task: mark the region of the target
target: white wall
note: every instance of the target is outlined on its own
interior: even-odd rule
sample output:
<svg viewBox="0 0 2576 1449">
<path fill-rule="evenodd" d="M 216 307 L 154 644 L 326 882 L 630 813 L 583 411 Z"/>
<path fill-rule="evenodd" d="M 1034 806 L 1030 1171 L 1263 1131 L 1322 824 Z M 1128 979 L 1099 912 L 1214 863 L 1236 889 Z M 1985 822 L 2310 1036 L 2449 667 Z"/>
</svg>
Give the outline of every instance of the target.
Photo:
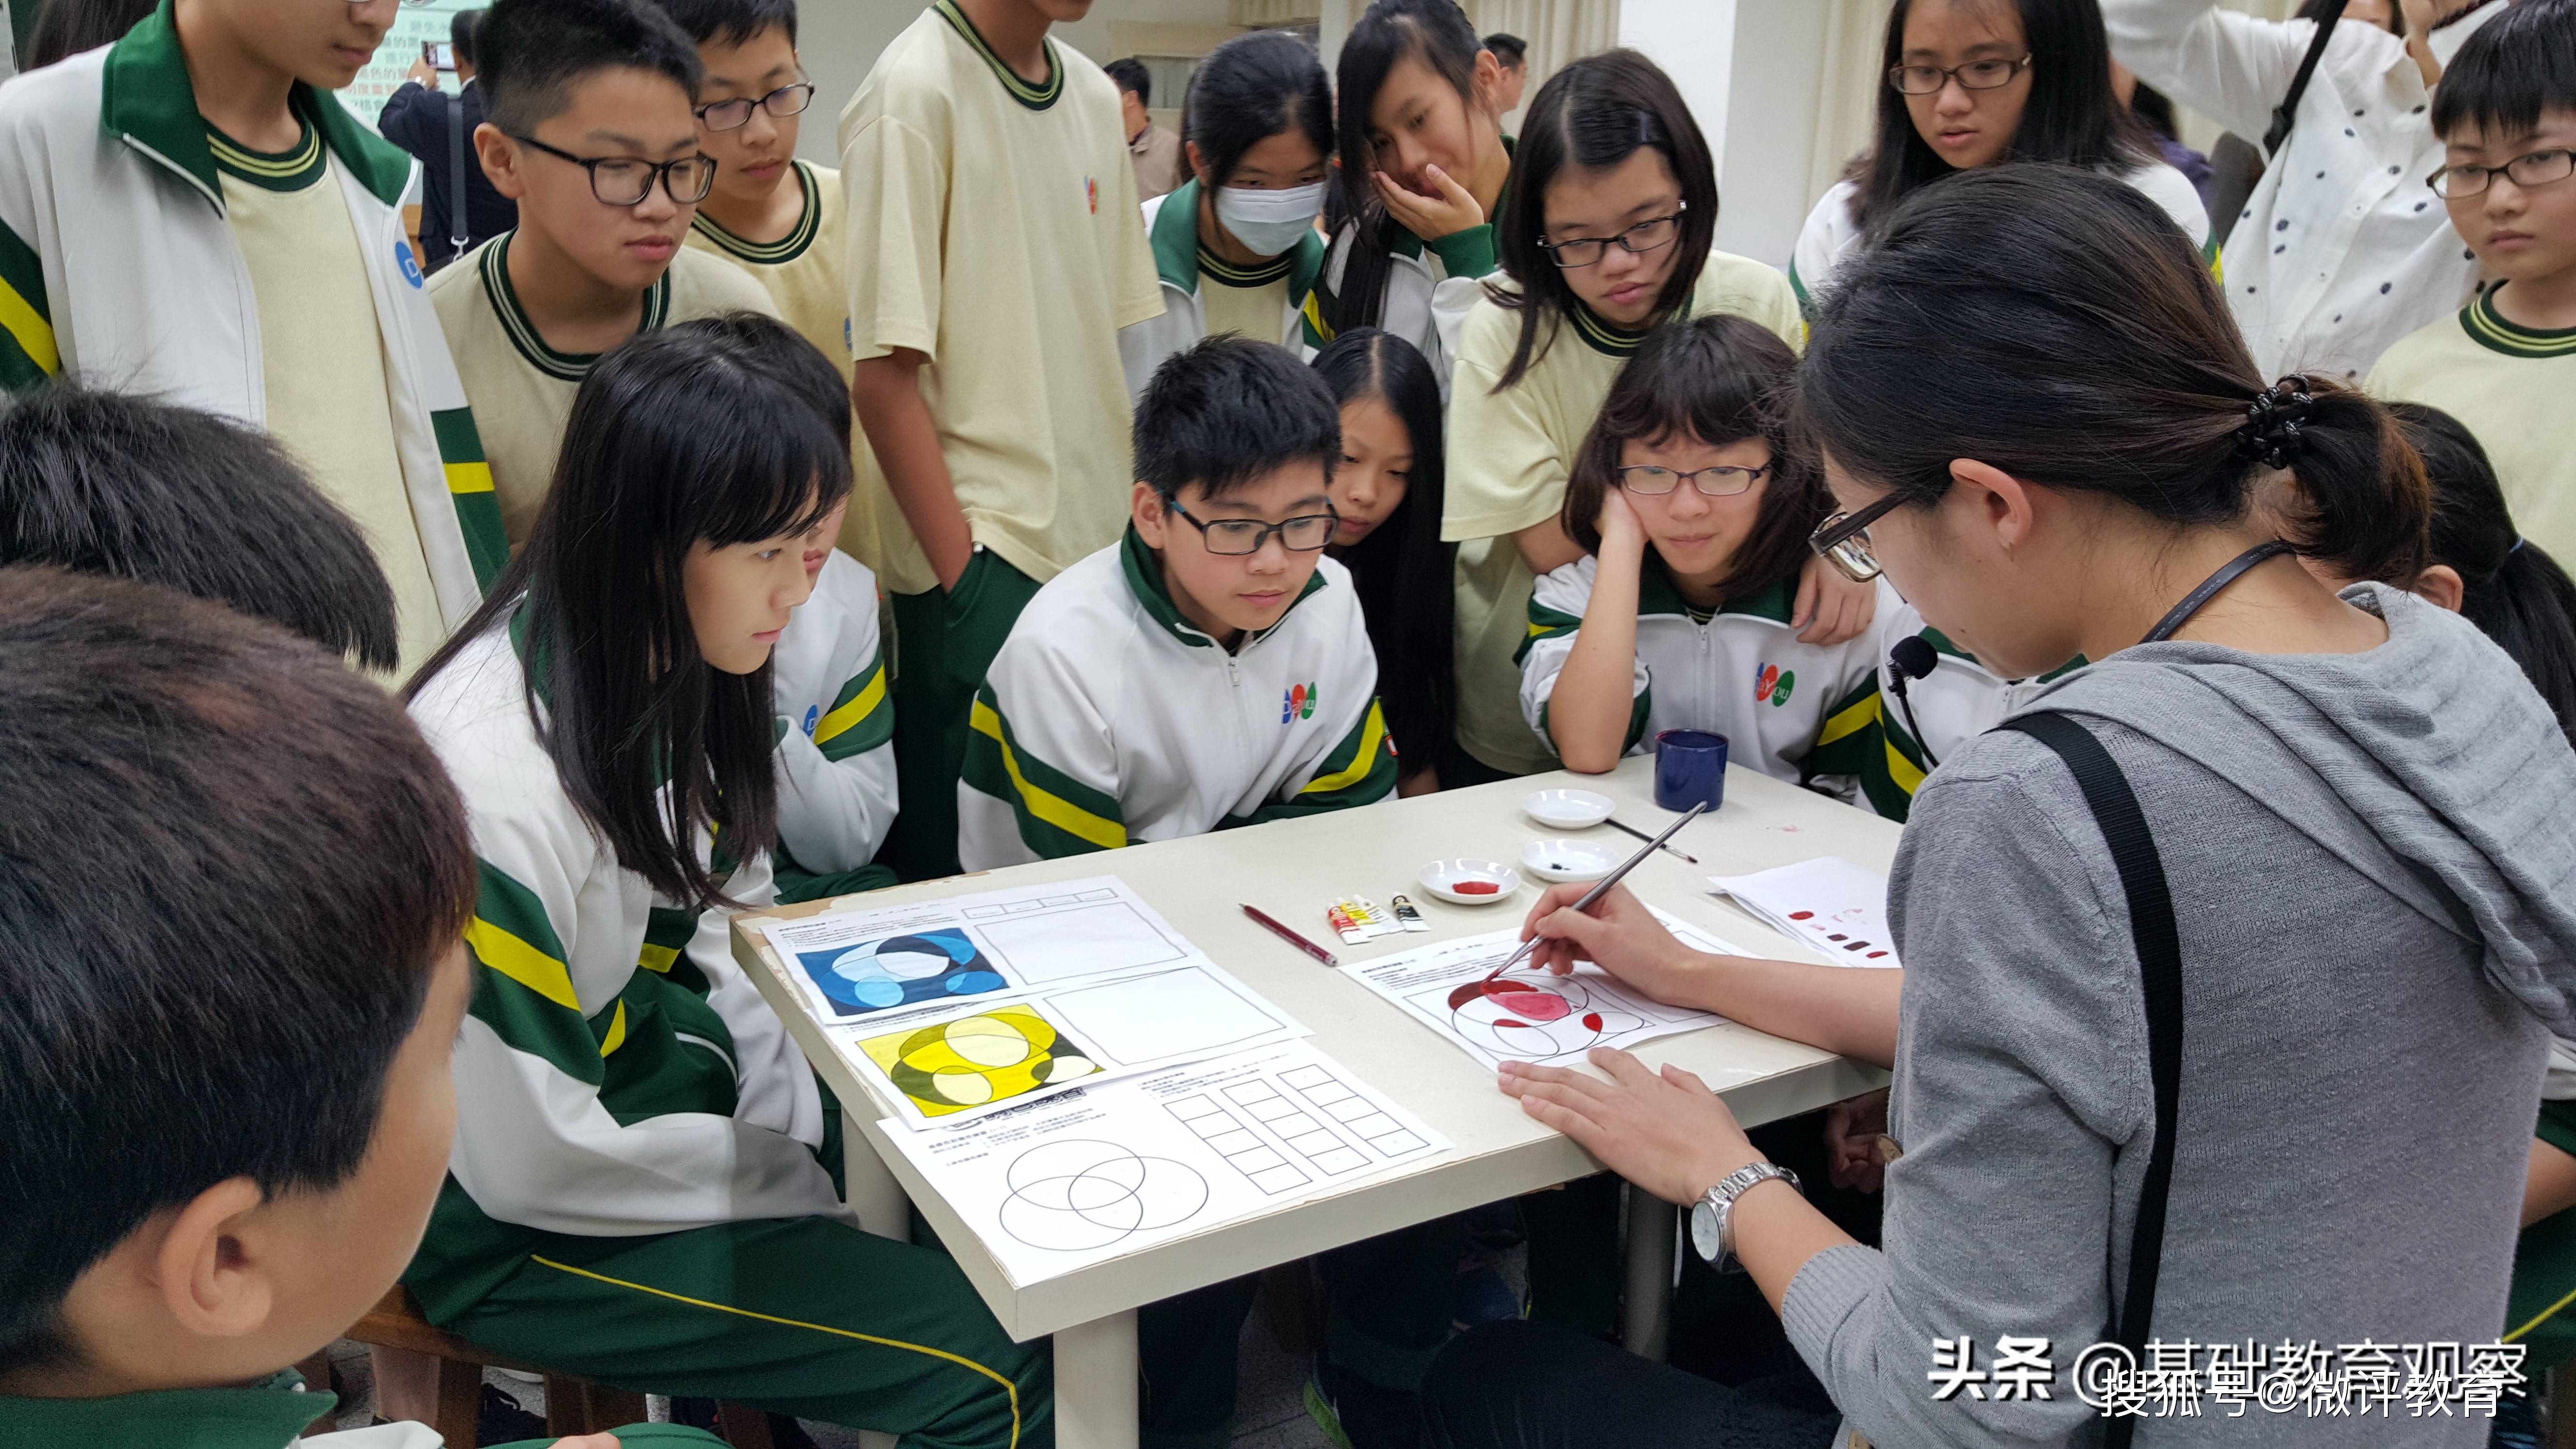
<svg viewBox="0 0 2576 1449">
<path fill-rule="evenodd" d="M 1785 267 L 1811 203 L 1811 160 L 1825 59 L 1828 6 L 1808 0 L 1757 0 L 1736 7 L 1733 53 L 1735 60 L 1723 144 L 1717 144 L 1722 205 L 1716 240 L 1719 248 Z"/>
<path fill-rule="evenodd" d="M 1730 94 L 1735 80 L 1733 69 L 1741 53 L 1736 44 L 1737 0 L 1620 0 L 1618 44 L 1641 51 L 1666 71 L 1689 104 L 1715 154 L 1723 157 Z M 1801 0 L 1753 0 L 1752 9 L 1773 8 Z"/>
<path fill-rule="evenodd" d="M 886 44 L 922 14 L 922 6 L 902 0 L 800 0 L 800 55 L 818 90 L 799 136 L 799 155 L 820 164 L 837 164 L 837 125 L 839 114 Z M 1085 20 L 1057 28 L 1056 37 L 1097 61 L 1112 59 L 1112 26 L 1122 21 L 1224 25 L 1228 18 L 1227 0 L 1099 0 Z"/>
</svg>

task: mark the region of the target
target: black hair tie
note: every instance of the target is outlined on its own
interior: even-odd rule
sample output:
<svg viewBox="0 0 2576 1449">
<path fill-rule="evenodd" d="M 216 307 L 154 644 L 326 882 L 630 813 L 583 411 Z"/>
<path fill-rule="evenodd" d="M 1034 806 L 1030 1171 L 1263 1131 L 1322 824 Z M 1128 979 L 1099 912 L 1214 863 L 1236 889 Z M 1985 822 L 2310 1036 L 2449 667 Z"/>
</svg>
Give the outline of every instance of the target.
<svg viewBox="0 0 2576 1449">
<path fill-rule="evenodd" d="M 2305 452 L 2306 442 L 2302 429 L 2314 401 L 2307 376 L 2294 374 L 2281 379 L 2271 389 L 2255 394 L 2246 409 L 2246 422 L 2233 431 L 2234 449 L 2237 457 L 2278 470 L 2288 468 Z"/>
</svg>

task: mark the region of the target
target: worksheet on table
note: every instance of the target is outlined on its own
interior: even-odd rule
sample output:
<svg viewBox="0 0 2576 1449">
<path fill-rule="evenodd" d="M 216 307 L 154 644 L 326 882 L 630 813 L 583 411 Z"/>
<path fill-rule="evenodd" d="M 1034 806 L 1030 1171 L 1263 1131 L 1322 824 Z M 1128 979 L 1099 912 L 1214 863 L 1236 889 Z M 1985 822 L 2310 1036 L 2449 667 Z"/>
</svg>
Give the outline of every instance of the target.
<svg viewBox="0 0 2576 1449">
<path fill-rule="evenodd" d="M 1117 877 L 1105 876 L 885 906 L 864 906 L 766 924 L 766 934 L 789 968 L 789 976 L 817 1019 L 827 1023 L 856 1021 L 921 1005 L 1166 967 L 1210 964 L 1206 957 Z"/>
<path fill-rule="evenodd" d="M 1490 1067 L 1509 1060 L 1558 1065 L 1580 1062 L 1592 1047 L 1625 1047 L 1719 1022 L 1714 1014 L 1656 1003 L 1587 962 L 1561 977 L 1524 963 L 1488 981 L 1487 977 L 1520 946 L 1517 929 L 1506 930 L 1427 946 L 1347 968 L 1345 972 Z M 1655 914 L 1675 936 L 1696 949 L 1723 954 L 1747 953 L 1658 910 Z"/>
<path fill-rule="evenodd" d="M 1015 1283 L 1022 1286 L 1247 1217 L 1283 1210 L 1448 1148 L 1448 1141 L 1308 1042 L 1293 1041 L 1083 1089 L 953 1129 L 908 1130 L 898 1121 L 884 1124 L 893 1143 L 978 1236 Z"/>
<path fill-rule="evenodd" d="M 1821 857 L 1745 876 L 1709 878 L 1712 886 L 1773 928 L 1809 946 L 1833 964 L 1892 969 L 1902 965 L 1886 915 L 1887 877 L 1838 857 Z"/>
<path fill-rule="evenodd" d="M 1077 981 L 1067 985 L 931 1005 L 828 1026 L 825 1035 L 850 1065 L 914 1126 L 964 1122 L 1083 1086 L 1304 1036 L 1308 1029 L 1223 969 L 1209 963 Z"/>
</svg>

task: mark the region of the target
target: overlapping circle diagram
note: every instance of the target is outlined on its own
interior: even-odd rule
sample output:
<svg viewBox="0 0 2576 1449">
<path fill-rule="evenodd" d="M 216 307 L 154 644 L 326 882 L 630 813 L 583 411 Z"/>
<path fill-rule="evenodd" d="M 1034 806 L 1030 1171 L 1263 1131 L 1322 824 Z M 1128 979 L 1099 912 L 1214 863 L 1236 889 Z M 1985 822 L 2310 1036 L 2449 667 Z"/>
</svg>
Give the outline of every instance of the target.
<svg viewBox="0 0 2576 1449">
<path fill-rule="evenodd" d="M 1542 1061 L 1581 1052 L 1615 1035 L 1641 1026 L 1643 1021 L 1611 1000 L 1602 998 L 1574 979 L 1516 971 L 1491 981 L 1471 981 L 1450 992 L 1447 999 L 1453 1025 L 1462 1036 L 1482 1042 L 1503 1055 Z"/>
<path fill-rule="evenodd" d="M 1066 1139 L 1034 1146 L 1013 1162 L 1005 1177 L 1011 1192 L 998 1213 L 1003 1230 L 1030 1247 L 1060 1251 L 1084 1251 L 1110 1246 L 1137 1232 L 1176 1226 L 1203 1209 L 1210 1195 L 1205 1179 L 1189 1165 L 1166 1158 L 1141 1156 L 1117 1144 L 1092 1139 Z"/>
</svg>

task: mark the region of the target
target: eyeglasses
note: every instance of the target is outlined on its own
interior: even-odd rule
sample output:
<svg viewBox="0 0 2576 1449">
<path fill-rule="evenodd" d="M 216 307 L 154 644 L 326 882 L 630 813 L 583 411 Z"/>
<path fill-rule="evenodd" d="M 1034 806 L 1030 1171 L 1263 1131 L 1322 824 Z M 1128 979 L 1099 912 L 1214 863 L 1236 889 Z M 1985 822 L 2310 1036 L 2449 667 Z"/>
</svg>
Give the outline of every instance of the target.
<svg viewBox="0 0 2576 1449">
<path fill-rule="evenodd" d="M 1674 493 L 1682 483 L 1688 483 L 1704 497 L 1723 497 L 1741 495 L 1772 471 L 1771 464 L 1756 468 L 1722 465 L 1687 471 L 1674 470 L 1654 465 L 1636 465 L 1617 467 L 1614 471 L 1621 488 L 1632 495 L 1659 496 Z"/>
<path fill-rule="evenodd" d="M 2027 54 L 2017 59 L 1988 59 L 1973 61 L 1958 67 L 1944 67 L 1929 65 L 1899 65 L 1886 72 L 1889 83 L 1898 92 L 1909 95 L 1930 95 L 1938 93 L 1954 78 L 1963 89 L 1972 91 L 1996 89 L 2007 85 L 2032 62 L 2032 57 Z"/>
<path fill-rule="evenodd" d="M 1826 518 L 1812 533 L 1808 544 L 1813 552 L 1828 560 L 1852 582 L 1867 583 L 1883 572 L 1870 547 L 1867 531 L 1870 524 L 1894 510 L 1906 497 L 1901 492 L 1893 491 L 1856 513 L 1837 512 Z"/>
<path fill-rule="evenodd" d="M 1258 553 L 1274 533 L 1288 551 L 1305 552 L 1320 550 L 1330 542 L 1340 520 L 1329 504 L 1325 513 L 1295 516 L 1277 523 L 1266 523 L 1250 520 L 1221 520 L 1207 523 L 1195 518 L 1173 497 L 1167 494 L 1164 501 L 1169 510 L 1201 531 L 1208 553 L 1223 556 L 1246 556 Z"/>
<path fill-rule="evenodd" d="M 594 198 L 606 205 L 629 208 L 644 203 L 658 180 L 675 204 L 693 205 L 704 199 L 711 189 L 718 163 L 711 156 L 695 155 L 658 163 L 630 157 L 584 158 L 523 134 L 511 133 L 513 139 L 536 150 L 587 169 Z"/>
<path fill-rule="evenodd" d="M 808 108 L 816 87 L 810 83 L 801 82 L 778 88 L 757 99 L 737 98 L 707 104 L 696 108 L 694 114 L 709 130 L 722 131 L 737 129 L 747 125 L 756 107 L 777 118 L 796 116 Z"/>
<path fill-rule="evenodd" d="M 2576 172 L 2576 153 L 2566 149 L 2549 149 L 2517 156 L 2501 167 L 2457 165 L 2443 167 L 2427 178 L 2427 184 L 2445 199 L 2479 195 L 2487 190 L 2493 177 L 2500 172 L 2520 187 L 2527 189 L 2564 180 Z"/>
<path fill-rule="evenodd" d="M 1614 243 L 1632 254 L 1643 254 L 1671 245 L 1677 239 L 1679 218 L 1687 209 L 1687 202 L 1679 202 L 1673 214 L 1641 221 L 1612 238 L 1575 238 L 1552 243 L 1541 237 L 1536 243 L 1560 269 L 1576 269 L 1598 264 L 1607 255 L 1607 248 Z"/>
</svg>

